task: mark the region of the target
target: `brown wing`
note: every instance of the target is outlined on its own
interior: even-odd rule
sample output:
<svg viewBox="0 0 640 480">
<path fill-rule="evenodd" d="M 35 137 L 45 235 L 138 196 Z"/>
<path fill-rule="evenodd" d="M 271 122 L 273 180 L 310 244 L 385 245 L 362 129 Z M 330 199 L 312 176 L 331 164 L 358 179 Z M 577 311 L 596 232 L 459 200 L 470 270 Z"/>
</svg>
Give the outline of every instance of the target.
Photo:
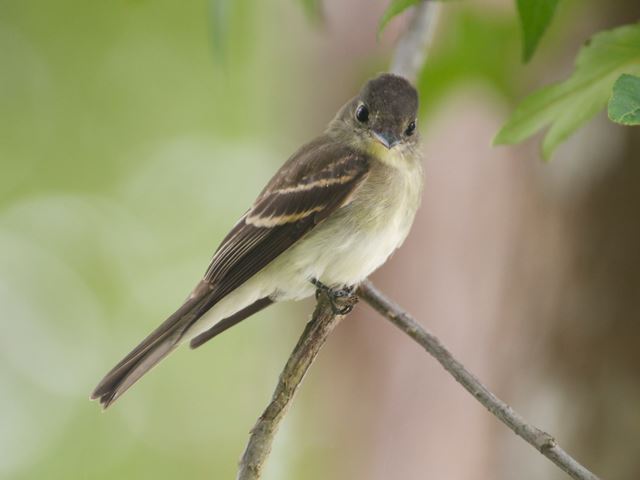
<svg viewBox="0 0 640 480">
<path fill-rule="evenodd" d="M 91 398 L 99 398 L 105 409 L 177 346 L 184 333 L 208 310 L 222 298 L 263 268 L 338 208 L 347 202 L 369 172 L 369 162 L 366 156 L 336 145 L 322 137 L 304 147 L 283 166 L 257 199 L 254 205 L 226 237 L 218 249 L 205 276 L 184 304 L 106 375 L 93 392 Z M 271 300 L 267 297 L 229 317 L 195 339 L 193 346 L 197 346 L 269 304 Z"/>
<path fill-rule="evenodd" d="M 210 306 L 239 286 L 286 250 L 338 208 L 346 204 L 369 172 L 369 160 L 367 156 L 329 141 L 324 136 L 300 149 L 289 159 L 272 179 L 253 205 L 223 241 L 213 258 L 204 278 L 212 287 L 212 302 L 207 302 Z"/>
</svg>

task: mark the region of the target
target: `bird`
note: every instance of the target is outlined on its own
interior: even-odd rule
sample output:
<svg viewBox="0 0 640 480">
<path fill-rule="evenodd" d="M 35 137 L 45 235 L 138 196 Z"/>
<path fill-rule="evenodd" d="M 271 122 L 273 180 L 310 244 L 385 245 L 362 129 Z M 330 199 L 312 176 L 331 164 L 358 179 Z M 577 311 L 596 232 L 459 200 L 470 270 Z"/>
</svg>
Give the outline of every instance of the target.
<svg viewBox="0 0 640 480">
<path fill-rule="evenodd" d="M 328 293 L 335 307 L 337 297 L 352 294 L 356 286 L 385 262 L 407 237 L 420 204 L 423 177 L 417 125 L 418 92 L 406 78 L 390 73 L 382 73 L 367 81 L 357 95 L 343 105 L 322 134 L 299 148 L 279 169 L 267 184 L 252 205 L 223 239 L 203 276 L 182 305 L 105 375 L 90 395 L 106 409 L 146 373 L 180 345 L 189 341 L 191 348 L 198 347 L 234 325 L 275 302 L 302 299 L 322 290 Z M 347 311 L 338 309 L 335 313 L 344 315 Z"/>
</svg>

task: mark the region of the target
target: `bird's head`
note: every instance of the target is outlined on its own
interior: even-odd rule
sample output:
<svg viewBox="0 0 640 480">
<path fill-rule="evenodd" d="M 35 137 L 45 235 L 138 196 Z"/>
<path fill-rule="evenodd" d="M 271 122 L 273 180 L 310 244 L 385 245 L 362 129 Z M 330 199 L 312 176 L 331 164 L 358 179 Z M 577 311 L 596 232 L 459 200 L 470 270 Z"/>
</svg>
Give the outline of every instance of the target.
<svg viewBox="0 0 640 480">
<path fill-rule="evenodd" d="M 337 117 L 342 128 L 347 128 L 351 134 L 355 133 L 357 143 L 365 147 L 369 150 L 384 147 L 387 151 L 400 146 L 413 146 L 417 141 L 417 125 L 418 95 L 416 90 L 405 78 L 392 74 L 384 73 L 368 81 L 357 96 L 341 109 Z"/>
</svg>

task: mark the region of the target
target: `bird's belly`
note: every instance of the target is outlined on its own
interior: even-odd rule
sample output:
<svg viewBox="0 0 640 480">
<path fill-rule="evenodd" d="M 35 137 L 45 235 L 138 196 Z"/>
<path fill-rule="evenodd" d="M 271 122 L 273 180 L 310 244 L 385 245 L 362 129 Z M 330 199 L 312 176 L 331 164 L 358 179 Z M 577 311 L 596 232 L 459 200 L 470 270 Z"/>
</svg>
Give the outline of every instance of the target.
<svg viewBox="0 0 640 480">
<path fill-rule="evenodd" d="M 195 326 L 190 329 L 188 338 L 193 338 L 211 327 L 221 319 L 229 316 L 260 299 L 268 296 L 275 300 L 299 300 L 313 295 L 316 288 L 309 280 L 318 279 L 324 284 L 332 287 L 351 286 L 363 280 L 383 263 L 403 241 L 410 227 L 410 221 L 405 228 L 392 221 L 378 229 L 363 225 L 358 228 L 352 225 L 348 227 L 339 217 L 334 217 L 320 225 L 307 236 L 230 294 L 225 297 L 202 317 Z"/>
<path fill-rule="evenodd" d="M 303 298 L 312 294 L 314 289 L 308 279 L 315 278 L 329 286 L 353 285 L 359 283 L 386 261 L 389 256 L 400 246 L 408 234 L 417 206 L 416 201 L 409 204 L 402 202 L 398 204 L 372 210 L 367 213 L 360 211 L 356 214 L 348 208 L 341 212 L 337 212 L 277 259 L 267 269 L 278 274 L 278 298 L 282 300 Z M 351 205 L 357 210 L 363 205 Z"/>
<path fill-rule="evenodd" d="M 396 169 L 380 165 L 370 172 L 367 183 L 362 186 L 349 204 L 339 209 L 282 254 L 257 275 L 272 286 L 272 296 L 282 300 L 303 298 L 314 293 L 314 288 L 309 280 L 314 278 L 329 286 L 353 285 L 362 281 L 383 263 L 402 243 L 408 234 L 420 202 L 422 178 L 419 162 L 416 161 L 411 168 Z"/>
<path fill-rule="evenodd" d="M 378 228 L 363 228 L 343 234 L 334 233 L 334 241 L 330 241 L 326 253 L 317 265 L 315 273 L 320 280 L 329 285 L 352 285 L 360 282 L 385 262 L 390 255 L 398 248 L 406 236 L 407 230 L 401 229 L 394 221 Z"/>
</svg>

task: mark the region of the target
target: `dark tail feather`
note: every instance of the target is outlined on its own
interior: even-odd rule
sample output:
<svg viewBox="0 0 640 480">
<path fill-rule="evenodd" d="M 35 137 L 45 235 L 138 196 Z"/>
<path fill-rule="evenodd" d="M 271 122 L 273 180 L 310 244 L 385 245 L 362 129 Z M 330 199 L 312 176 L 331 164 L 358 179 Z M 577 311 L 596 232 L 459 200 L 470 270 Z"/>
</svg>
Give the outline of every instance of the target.
<svg viewBox="0 0 640 480">
<path fill-rule="evenodd" d="M 260 299 L 236 313 L 226 318 L 219 321 L 211 328 L 193 338 L 190 342 L 190 347 L 194 349 L 202 345 L 216 336 L 252 315 L 272 304 L 274 302 L 269 297 L 265 297 Z"/>
<path fill-rule="evenodd" d="M 201 306 L 203 298 L 191 297 L 172 315 L 147 337 L 109 372 L 105 376 L 91 394 L 91 399 L 98 399 L 105 409 L 119 397 L 145 374 L 179 345 L 180 341 L 188 327 L 203 313 Z"/>
<path fill-rule="evenodd" d="M 207 283 L 203 281 L 180 308 L 147 337 L 109 372 L 105 376 L 91 394 L 91 399 L 98 399 L 105 409 L 109 406 L 145 374 L 178 346 L 185 333 L 193 323 L 215 304 L 218 298 Z M 191 347 L 196 348 L 220 333 L 274 302 L 266 296 L 233 315 L 220 321 L 210 329 L 194 338 L 191 342 Z"/>
</svg>

